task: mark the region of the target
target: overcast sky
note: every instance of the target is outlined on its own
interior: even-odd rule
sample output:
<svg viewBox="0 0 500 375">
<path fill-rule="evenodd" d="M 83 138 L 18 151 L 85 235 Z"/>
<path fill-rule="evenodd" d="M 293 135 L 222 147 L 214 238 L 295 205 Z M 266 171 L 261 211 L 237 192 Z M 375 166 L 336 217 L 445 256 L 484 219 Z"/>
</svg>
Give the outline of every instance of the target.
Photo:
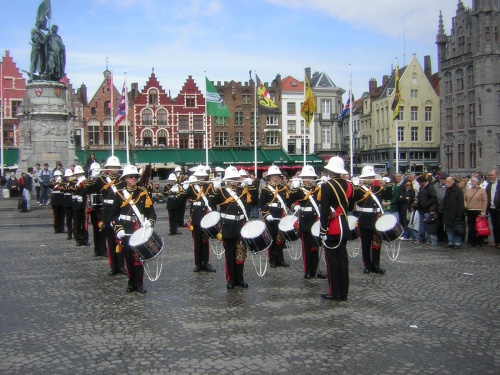
<svg viewBox="0 0 500 375">
<path fill-rule="evenodd" d="M 248 81 L 249 70 L 256 71 L 262 81 L 271 82 L 278 73 L 283 77 L 290 75 L 302 81 L 305 67 L 327 73 L 336 85 L 346 90 L 345 101 L 349 87 L 349 72 L 352 71 L 353 93 L 357 99 L 367 90 L 369 78 L 376 78 L 380 85 L 383 74 L 390 74 L 396 58 L 400 66 L 408 64 L 414 52 L 422 66 L 425 55 L 431 55 L 433 72 L 437 70 L 436 36 L 440 10 L 443 15 L 445 32 L 449 34 L 459 0 L 353 0 L 349 1 L 329 0 L 52 0 L 52 24 L 57 24 L 67 52 L 66 71 L 74 87 L 86 83 L 89 97 L 93 96 L 103 77 L 107 58 L 117 87 L 121 86 L 126 75 L 129 88 L 131 82 L 137 82 L 141 90 L 153 69 L 163 88 L 173 96 L 177 95 L 188 76 L 192 75 L 200 88 L 204 92 L 204 75 L 213 81 Z M 0 53 L 8 49 L 20 69 L 29 70 L 30 58 L 30 30 L 35 24 L 35 17 L 40 0 L 2 1 L 2 22 L 0 34 Z M 472 0 L 462 0 L 465 6 L 470 8 Z"/>
</svg>

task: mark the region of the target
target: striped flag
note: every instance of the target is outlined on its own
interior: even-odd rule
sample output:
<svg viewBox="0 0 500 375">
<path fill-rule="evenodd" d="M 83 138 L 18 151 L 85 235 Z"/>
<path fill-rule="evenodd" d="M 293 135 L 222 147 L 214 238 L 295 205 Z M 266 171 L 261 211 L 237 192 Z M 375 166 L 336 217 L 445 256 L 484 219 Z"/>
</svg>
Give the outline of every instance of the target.
<svg viewBox="0 0 500 375">
<path fill-rule="evenodd" d="M 206 76 L 206 98 L 207 112 L 207 116 L 224 117 L 232 117 L 223 99 L 219 94 L 211 82 L 210 82 Z"/>
<path fill-rule="evenodd" d="M 124 82 L 122 90 L 122 94 L 119 101 L 117 110 L 117 114 L 115 118 L 115 126 L 119 126 L 122 121 L 126 119 L 126 102 L 125 104 L 127 94 L 126 89 L 125 82 Z"/>
</svg>

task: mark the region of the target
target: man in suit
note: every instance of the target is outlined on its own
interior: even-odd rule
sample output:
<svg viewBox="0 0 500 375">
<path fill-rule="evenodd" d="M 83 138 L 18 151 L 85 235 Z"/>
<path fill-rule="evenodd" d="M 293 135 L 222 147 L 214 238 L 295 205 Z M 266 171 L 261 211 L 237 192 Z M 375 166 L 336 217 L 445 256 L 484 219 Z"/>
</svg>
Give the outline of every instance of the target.
<svg viewBox="0 0 500 375">
<path fill-rule="evenodd" d="M 500 248 L 500 183 L 498 179 L 498 170 L 491 170 L 488 175 L 489 182 L 486 188 L 487 197 L 488 205 L 488 210 L 491 222 L 492 229 L 493 243 L 489 246 Z"/>
</svg>

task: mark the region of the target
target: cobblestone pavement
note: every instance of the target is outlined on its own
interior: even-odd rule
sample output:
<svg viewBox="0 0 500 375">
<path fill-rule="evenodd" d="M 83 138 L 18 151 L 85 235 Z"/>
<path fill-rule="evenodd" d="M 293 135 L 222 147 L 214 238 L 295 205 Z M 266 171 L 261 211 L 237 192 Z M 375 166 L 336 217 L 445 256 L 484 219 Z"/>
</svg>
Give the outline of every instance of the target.
<svg viewBox="0 0 500 375">
<path fill-rule="evenodd" d="M 386 275 L 363 274 L 360 255 L 350 259 L 350 294 L 347 302 L 322 301 L 319 296 L 327 287 L 326 280 L 304 280 L 300 260 L 291 261 L 291 268 L 268 269 L 264 277 L 257 277 L 250 256 L 246 262 L 245 277 L 251 288 L 226 291 L 223 263 L 212 254 L 211 262 L 217 269 L 217 273 L 194 273 L 190 235 L 184 227 L 180 236 L 168 236 L 166 214 L 163 205 L 157 208 L 160 218 L 155 230 L 166 239 L 162 275 L 157 282 L 145 281 L 148 294 L 125 293 L 126 280 L 124 276 L 109 277 L 106 258 L 93 258 L 93 247 L 77 247 L 62 234 L 54 235 L 50 226 L 50 211 L 46 208 L 23 214 L 12 211 L 0 211 L 1 250 L 0 297 L 0 374 L 254 374 L 500 374 L 499 325 L 499 250 L 490 248 L 454 250 L 404 243 L 397 261 L 391 261 L 384 252 L 381 265 L 388 271 Z M 16 224 L 19 216 L 23 225 Z"/>
</svg>

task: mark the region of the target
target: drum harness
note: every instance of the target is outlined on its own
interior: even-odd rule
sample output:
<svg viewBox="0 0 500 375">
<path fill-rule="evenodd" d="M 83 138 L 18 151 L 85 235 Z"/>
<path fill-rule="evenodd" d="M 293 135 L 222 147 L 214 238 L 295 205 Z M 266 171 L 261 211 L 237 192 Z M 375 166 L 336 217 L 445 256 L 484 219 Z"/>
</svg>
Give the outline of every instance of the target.
<svg viewBox="0 0 500 375">
<path fill-rule="evenodd" d="M 348 199 L 346 194 L 344 190 L 340 184 L 336 181 L 333 179 L 331 179 L 325 182 L 329 184 L 337 198 L 337 199 L 340 204 L 340 198 L 336 190 L 330 181 L 332 181 L 336 183 L 342 191 L 344 193 L 344 197 L 347 203 L 348 203 Z M 326 247 L 329 249 L 335 249 L 339 247 L 341 243 L 343 236 L 343 227 L 341 223 L 339 221 L 340 233 L 340 239 L 338 244 L 334 247 L 329 247 L 324 243 L 323 242 L 324 247 Z M 343 206 L 341 204 L 340 206 L 342 210 L 342 213 L 345 217 L 347 220 L 347 214 Z M 335 215 L 337 213 L 334 211 L 331 212 Z"/>
<path fill-rule="evenodd" d="M 301 190 L 305 193 L 305 198 L 308 198 L 311 204 L 314 208 L 318 217 L 320 217 L 320 213 L 319 208 L 316 202 L 313 197 L 312 191 L 308 191 L 308 190 L 302 187 L 301 186 Z"/>
<path fill-rule="evenodd" d="M 139 212 L 139 210 L 131 198 L 131 196 L 125 188 L 123 191 L 123 196 L 127 199 L 125 200 L 129 200 L 128 204 L 130 205 L 136 215 L 136 216 L 141 224 L 141 226 L 144 226 L 145 219 L 143 215 Z"/>
<path fill-rule="evenodd" d="M 268 185 L 268 189 L 273 193 L 275 198 L 279 198 L 278 199 L 286 214 L 287 210 L 287 207 L 284 202 L 281 196 L 280 196 L 278 191 L 273 188 L 273 187 L 274 186 Z"/>
<path fill-rule="evenodd" d="M 383 216 L 384 212 L 384 211 L 378 199 L 373 193 L 371 189 L 366 187 L 367 186 L 363 185 L 362 184 L 361 189 L 365 190 L 365 195 L 362 199 L 367 197 L 369 194 L 372 197 L 379 207 Z M 363 212 L 362 210 L 361 212 Z"/>
<path fill-rule="evenodd" d="M 116 186 L 115 186 L 113 181 L 108 177 L 106 177 L 107 184 L 106 184 L 101 188 L 101 192 L 109 187 L 112 189 L 114 194 L 116 195 L 117 191 Z M 109 200 L 103 200 L 103 202 L 107 204 L 112 204 L 112 202 L 110 203 Z"/>
<path fill-rule="evenodd" d="M 248 221 L 248 217 L 244 206 L 242 201 L 232 189 L 228 187 L 226 187 L 226 190 L 231 196 L 239 206 L 241 208 L 246 220 L 247 221 Z"/>
<path fill-rule="evenodd" d="M 203 200 L 205 204 L 209 211 L 212 211 L 212 209 L 209 204 L 208 201 L 208 200 L 204 193 L 201 189 L 199 185 L 195 185 L 193 186 L 197 193 L 197 195 L 200 195 L 201 192 L 201 197 Z"/>
</svg>

